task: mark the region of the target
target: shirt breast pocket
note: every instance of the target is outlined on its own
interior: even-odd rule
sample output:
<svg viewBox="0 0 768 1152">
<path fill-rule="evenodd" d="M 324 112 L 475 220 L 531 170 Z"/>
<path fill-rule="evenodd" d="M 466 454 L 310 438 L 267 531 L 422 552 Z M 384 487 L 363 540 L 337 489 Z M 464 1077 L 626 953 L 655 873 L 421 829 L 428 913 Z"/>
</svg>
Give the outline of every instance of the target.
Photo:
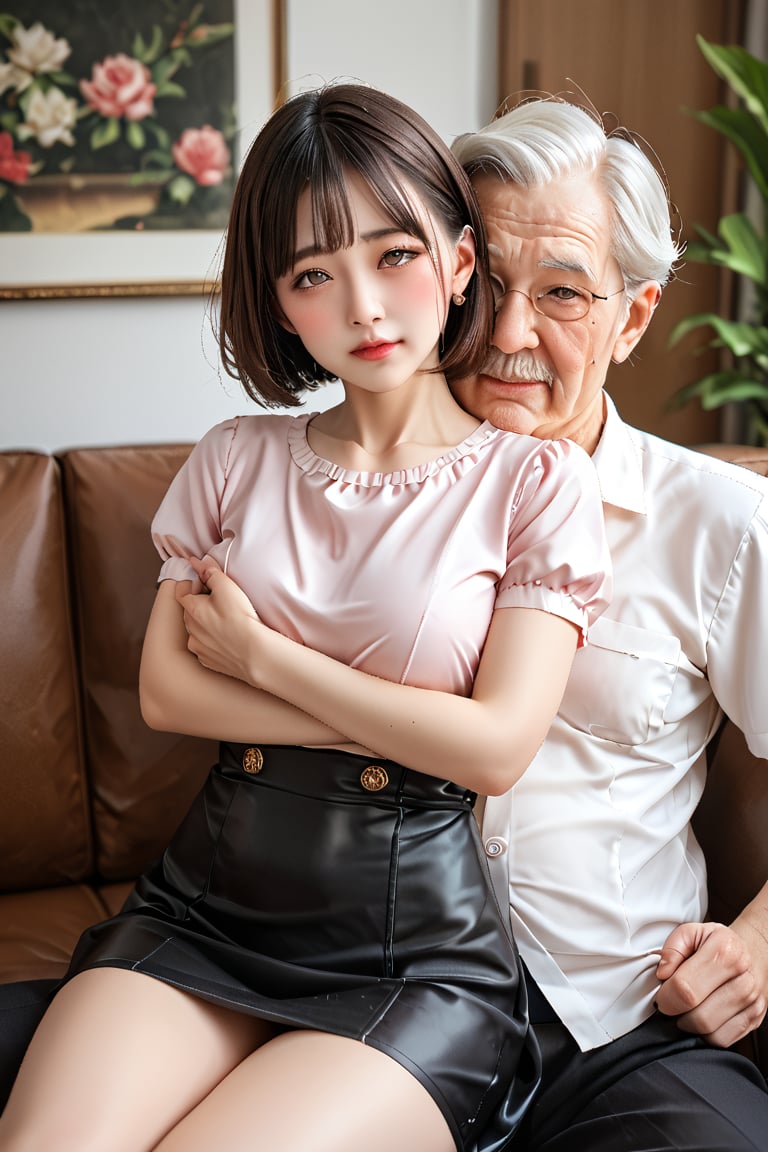
<svg viewBox="0 0 768 1152">
<path fill-rule="evenodd" d="M 661 724 L 674 686 L 679 664 L 681 646 L 678 637 L 654 632 L 601 617 L 590 629 L 588 645 L 577 652 L 560 711 L 561 717 L 574 728 L 610 742 L 630 746 L 643 744 Z"/>
</svg>

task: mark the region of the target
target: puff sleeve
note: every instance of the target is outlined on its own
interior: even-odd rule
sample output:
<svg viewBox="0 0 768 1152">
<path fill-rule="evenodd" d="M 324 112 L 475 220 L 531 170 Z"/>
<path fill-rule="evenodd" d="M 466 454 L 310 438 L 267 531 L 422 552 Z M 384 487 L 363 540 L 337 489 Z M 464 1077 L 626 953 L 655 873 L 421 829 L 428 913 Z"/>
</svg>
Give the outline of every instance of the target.
<svg viewBox="0 0 768 1152">
<path fill-rule="evenodd" d="M 612 589 L 612 570 L 604 523 L 602 501 L 596 472 L 590 458 L 583 449 L 568 440 L 543 441 L 520 475 L 508 539 L 508 567 L 498 586 L 495 608 L 524 607 L 547 611 L 570 620 L 580 628 L 580 646 L 586 642 L 589 626 L 604 610 L 610 601 Z"/>
<path fill-rule="evenodd" d="M 163 561 L 158 580 L 172 579 L 177 581 L 195 579 L 197 575 L 187 561 L 190 556 L 201 557 L 206 554 L 213 556 L 225 571 L 228 542 L 223 536 L 221 524 L 221 511 L 227 485 L 229 460 L 239 421 L 235 418 L 217 425 L 205 434 L 192 451 L 172 482 L 153 520 L 151 529 L 152 539 Z"/>
</svg>

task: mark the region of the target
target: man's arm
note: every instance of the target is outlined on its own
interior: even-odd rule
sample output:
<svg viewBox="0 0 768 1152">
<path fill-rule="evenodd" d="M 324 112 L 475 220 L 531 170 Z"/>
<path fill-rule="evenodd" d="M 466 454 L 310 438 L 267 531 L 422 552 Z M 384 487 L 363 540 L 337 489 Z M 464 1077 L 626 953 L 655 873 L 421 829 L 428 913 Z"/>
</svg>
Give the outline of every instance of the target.
<svg viewBox="0 0 768 1152">
<path fill-rule="evenodd" d="M 729 1047 L 762 1023 L 768 1006 L 768 881 L 731 925 L 686 923 L 675 929 L 664 944 L 657 972 L 661 985 L 656 1001 L 660 1012 L 676 1017 L 681 1030 L 703 1035 L 714 1046 Z M 768 449 L 719 444 L 701 445 L 699 451 L 743 466 L 768 476 Z"/>
</svg>

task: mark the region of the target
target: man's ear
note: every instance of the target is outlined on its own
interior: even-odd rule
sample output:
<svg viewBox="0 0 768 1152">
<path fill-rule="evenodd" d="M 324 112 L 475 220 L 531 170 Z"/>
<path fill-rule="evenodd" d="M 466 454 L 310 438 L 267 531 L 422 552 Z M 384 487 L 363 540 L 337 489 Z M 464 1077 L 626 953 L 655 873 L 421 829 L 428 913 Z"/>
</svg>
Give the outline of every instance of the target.
<svg viewBox="0 0 768 1152">
<path fill-rule="evenodd" d="M 467 225 L 463 230 L 454 250 L 454 272 L 451 289 L 452 294 L 462 294 L 470 281 L 476 262 L 476 250 L 474 233 L 471 227 Z"/>
<path fill-rule="evenodd" d="M 628 315 L 624 326 L 616 338 L 612 352 L 613 363 L 620 363 L 627 359 L 645 331 L 661 298 L 661 285 L 655 281 L 647 281 L 642 284 L 630 306 Z"/>
</svg>

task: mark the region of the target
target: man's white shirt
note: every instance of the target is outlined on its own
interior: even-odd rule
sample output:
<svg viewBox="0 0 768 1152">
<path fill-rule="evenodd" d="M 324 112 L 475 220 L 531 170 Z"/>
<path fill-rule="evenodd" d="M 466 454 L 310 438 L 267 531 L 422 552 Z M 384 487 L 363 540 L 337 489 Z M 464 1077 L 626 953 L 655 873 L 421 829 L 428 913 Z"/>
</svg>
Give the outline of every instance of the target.
<svg viewBox="0 0 768 1152">
<path fill-rule="evenodd" d="M 706 773 L 705 747 L 725 712 L 743 731 L 754 754 L 768 758 L 768 480 L 626 426 L 606 394 L 606 423 L 593 459 L 599 478 L 614 569 L 612 604 L 590 631 L 588 644 L 577 653 L 560 712 L 537 758 L 510 793 L 486 800 L 482 834 L 497 891 L 510 905 L 512 929 L 529 972 L 584 1051 L 631 1031 L 652 1013 L 657 984 L 655 969 L 662 943 L 678 923 L 704 920 L 707 901 L 704 860 L 688 823 L 703 791 Z"/>
</svg>

